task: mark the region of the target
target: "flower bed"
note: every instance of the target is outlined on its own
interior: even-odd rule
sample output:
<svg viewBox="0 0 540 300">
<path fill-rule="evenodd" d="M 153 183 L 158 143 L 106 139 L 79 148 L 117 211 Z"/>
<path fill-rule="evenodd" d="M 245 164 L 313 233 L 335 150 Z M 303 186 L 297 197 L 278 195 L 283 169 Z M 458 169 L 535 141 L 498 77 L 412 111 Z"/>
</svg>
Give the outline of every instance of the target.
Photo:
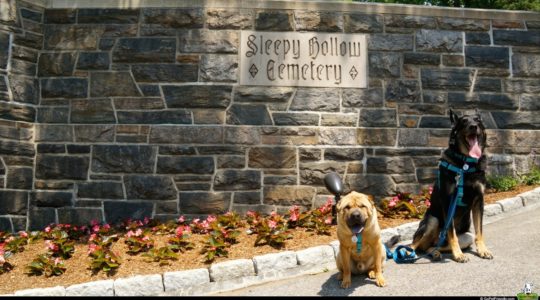
<svg viewBox="0 0 540 300">
<path fill-rule="evenodd" d="M 289 250 L 294 251 L 317 245 L 324 245 L 336 240 L 335 226 L 331 225 L 331 201 L 312 211 L 301 211 L 299 207 L 292 207 L 285 216 L 274 213 L 268 217 L 251 211 L 243 218 L 233 213 L 188 221 L 184 218 L 164 223 L 153 220 L 130 220 L 116 225 L 92 223 L 87 226 L 78 227 L 67 224 L 54 224 L 39 232 L 0 233 L 0 279 L 3 283 L 0 287 L 0 294 L 12 292 L 21 289 L 74 284 L 110 278 L 128 277 L 134 275 L 151 274 L 205 267 L 210 263 L 232 259 L 247 258 L 268 253 Z M 395 226 L 410 221 L 416 221 L 429 205 L 426 201 L 429 189 L 419 195 L 399 194 L 382 200 L 379 210 L 379 221 L 382 228 Z M 417 210 L 411 210 L 409 205 Z"/>
</svg>

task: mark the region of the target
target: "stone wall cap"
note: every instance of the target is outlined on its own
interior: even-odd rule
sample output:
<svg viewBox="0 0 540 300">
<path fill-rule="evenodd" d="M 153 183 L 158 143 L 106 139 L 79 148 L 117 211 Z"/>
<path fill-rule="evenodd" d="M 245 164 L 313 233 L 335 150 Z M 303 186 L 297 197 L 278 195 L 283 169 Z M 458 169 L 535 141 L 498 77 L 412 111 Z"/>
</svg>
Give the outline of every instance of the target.
<svg viewBox="0 0 540 300">
<path fill-rule="evenodd" d="M 170 0 L 135 0 L 131 1 L 119 0 L 40 0 L 39 3 L 43 3 L 45 8 L 136 8 L 155 7 L 164 8 L 209 7 L 216 8 L 275 9 L 321 11 L 359 12 L 367 14 L 398 14 L 424 16 L 454 17 L 459 18 L 490 19 L 495 19 L 514 20 L 518 19 L 531 20 L 540 20 L 540 13 L 535 12 L 523 11 L 481 9 L 467 9 L 447 7 L 432 7 L 416 5 L 363 3 L 358 2 L 322 1 L 305 0 L 301 1 L 267 1 L 245 0 L 188 0 L 184 1 Z"/>
</svg>

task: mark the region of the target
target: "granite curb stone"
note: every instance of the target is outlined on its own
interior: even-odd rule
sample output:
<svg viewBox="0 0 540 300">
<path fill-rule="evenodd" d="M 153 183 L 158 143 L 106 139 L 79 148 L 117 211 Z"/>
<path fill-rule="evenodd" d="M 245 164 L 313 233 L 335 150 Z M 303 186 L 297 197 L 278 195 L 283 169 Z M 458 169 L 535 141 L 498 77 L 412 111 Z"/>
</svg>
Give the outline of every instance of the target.
<svg viewBox="0 0 540 300">
<path fill-rule="evenodd" d="M 91 282 L 64 287 L 60 286 L 53 287 L 21 290 L 14 293 L 0 296 L 86 296 L 97 295 L 98 291 L 100 296 L 106 295 L 127 296 L 176 295 L 203 295 L 246 287 L 255 284 L 302 275 L 328 271 L 335 269 L 335 258 L 339 251 L 339 241 L 331 241 L 328 245 L 318 246 L 296 251 L 287 251 L 256 256 L 251 259 L 239 259 L 213 264 L 208 268 L 204 268 L 160 274 L 148 275 Z M 504 199 L 485 206 L 484 215 L 488 218 L 492 217 L 527 206 L 540 204 L 540 187 L 511 198 Z M 401 235 L 401 241 L 410 240 L 420 222 L 416 221 L 392 228 L 388 228 L 381 231 L 381 239 L 383 243 L 387 242 L 391 237 L 397 234 Z"/>
</svg>

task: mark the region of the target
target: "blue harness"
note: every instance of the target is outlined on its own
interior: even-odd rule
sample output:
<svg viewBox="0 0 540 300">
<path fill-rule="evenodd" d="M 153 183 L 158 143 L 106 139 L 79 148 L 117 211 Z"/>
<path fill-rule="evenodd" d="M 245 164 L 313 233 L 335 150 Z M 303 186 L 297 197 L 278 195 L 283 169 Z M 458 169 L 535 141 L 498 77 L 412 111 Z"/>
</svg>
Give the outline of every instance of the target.
<svg viewBox="0 0 540 300">
<path fill-rule="evenodd" d="M 468 165 L 470 164 L 478 164 L 478 159 L 471 157 L 467 157 L 454 153 L 450 155 L 460 158 L 464 163 L 461 169 L 445 161 L 441 161 L 439 164 L 439 172 L 437 181 L 437 185 L 440 187 L 440 169 L 446 169 L 456 174 L 455 178 L 457 187 L 454 197 L 450 203 L 448 216 L 447 216 L 444 228 L 440 233 L 438 242 L 434 250 L 427 254 L 418 257 L 413 248 L 403 245 L 399 245 L 393 253 L 385 246 L 387 259 L 393 258 L 396 263 L 415 263 L 419 258 L 430 256 L 441 247 L 446 239 L 447 232 L 454 217 L 457 206 L 467 206 L 463 201 L 464 178 L 464 174 L 469 173 L 473 173 L 477 171 L 477 169 Z"/>
</svg>

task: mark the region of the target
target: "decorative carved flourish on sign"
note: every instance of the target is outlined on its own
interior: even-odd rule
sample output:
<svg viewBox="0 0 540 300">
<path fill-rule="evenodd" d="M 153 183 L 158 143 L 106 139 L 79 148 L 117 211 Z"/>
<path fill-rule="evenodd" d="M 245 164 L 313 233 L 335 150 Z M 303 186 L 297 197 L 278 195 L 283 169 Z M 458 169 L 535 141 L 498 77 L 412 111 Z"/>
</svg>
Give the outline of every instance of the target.
<svg viewBox="0 0 540 300">
<path fill-rule="evenodd" d="M 367 40 L 365 34 L 312 33 L 286 32 L 268 32 L 242 31 L 240 53 L 240 84 L 245 85 L 336 87 L 359 88 L 367 88 Z M 348 71 L 350 77 L 343 73 Z"/>
<path fill-rule="evenodd" d="M 255 77 L 258 72 L 258 70 L 255 64 L 252 64 L 249 70 L 250 73 L 253 78 L 255 78 Z"/>
</svg>

